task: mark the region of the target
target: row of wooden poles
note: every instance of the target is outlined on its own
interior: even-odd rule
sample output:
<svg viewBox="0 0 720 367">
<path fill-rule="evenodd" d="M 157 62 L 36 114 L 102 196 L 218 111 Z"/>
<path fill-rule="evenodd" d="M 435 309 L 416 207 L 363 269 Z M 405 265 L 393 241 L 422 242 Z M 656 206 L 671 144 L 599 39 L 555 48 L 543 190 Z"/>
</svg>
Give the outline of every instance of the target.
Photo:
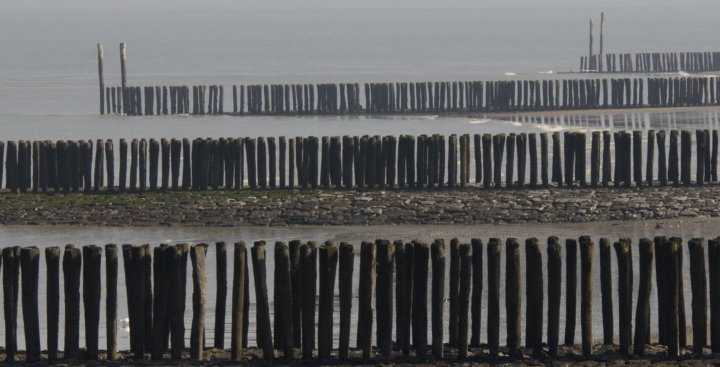
<svg viewBox="0 0 720 367">
<path fill-rule="evenodd" d="M 236 115 L 286 115 L 309 114 L 332 115 L 377 114 L 486 112 L 499 111 L 527 111 L 602 108 L 661 107 L 716 105 L 720 102 L 720 82 L 715 78 L 625 78 L 500 81 L 365 83 L 362 90 L 359 83 L 312 84 L 232 85 L 232 110 L 227 112 Z M 122 114 L 134 116 L 186 114 L 201 115 L 226 113 L 224 106 L 225 95 L 223 85 L 205 86 L 148 86 L 104 87 L 101 99 L 101 114 Z M 666 95 L 671 98 L 657 98 Z"/>
<path fill-rule="evenodd" d="M 694 72 L 716 71 L 720 70 L 720 52 L 655 52 L 651 53 L 645 52 L 646 53 L 605 54 L 605 70 L 597 69 L 598 59 L 603 57 L 603 55 L 582 56 L 580 59 L 580 68 L 581 72 L 636 72 L 643 73 L 666 72 L 677 72 L 681 71 Z"/>
<path fill-rule="evenodd" d="M 404 189 L 476 187 L 497 188 L 574 187 L 630 187 L 703 184 L 717 181 L 718 130 L 648 130 L 644 144 L 643 131 L 619 131 L 534 133 L 441 135 L 361 136 L 250 138 L 143 139 L 119 140 L 119 167 L 116 172 L 114 140 L 48 141 L 18 141 L 0 142 L 0 162 L 4 162 L 6 177 L 4 187 L 12 192 L 70 192 L 187 190 L 316 188 L 373 189 L 397 188 Z M 0 163 L 0 183 L 4 171 Z M 693 145 L 695 169 L 693 177 Z"/>
<path fill-rule="evenodd" d="M 361 243 L 357 307 L 353 312 L 353 280 L 355 249 L 351 244 L 284 242 L 275 242 L 273 311 L 271 319 L 266 266 L 266 243 L 258 240 L 250 250 L 256 302 L 255 338 L 264 358 L 296 358 L 295 349 L 301 349 L 303 359 L 347 359 L 350 355 L 351 313 L 357 312 L 357 348 L 365 359 L 373 358 L 372 330 L 375 322 L 377 357 L 385 360 L 398 355 L 426 358 L 430 346 L 433 358 L 443 358 L 447 346 L 457 351 L 456 358 L 467 359 L 469 348 L 486 347 L 491 358 L 500 353 L 500 293 L 502 240 L 492 237 L 485 246 L 479 238 L 464 244 L 453 238 L 447 251 L 444 240 L 428 243 L 379 240 Z M 520 244 L 516 238 L 505 239 L 505 274 L 506 352 L 519 357 L 523 348 L 534 355 L 558 356 L 563 275 L 562 255 L 565 251 L 565 345 L 575 345 L 578 270 L 580 274 L 580 321 L 582 354 L 593 355 L 593 327 L 595 244 L 589 236 L 566 240 L 564 247 L 554 235 L 542 246 L 536 237 L 525 240 L 525 267 L 521 267 Z M 667 346 L 669 356 L 678 356 L 687 345 L 683 258 L 683 241 L 678 237 L 639 240 L 639 269 L 633 269 L 631 240 L 625 238 L 613 243 L 606 238 L 599 239 L 599 258 L 603 344 L 612 345 L 619 335 L 619 353 L 641 355 L 651 340 L 650 312 L 654 262 L 657 295 L 659 344 Z M 190 357 L 195 360 L 204 359 L 207 294 L 206 253 L 208 245 L 121 246 L 130 321 L 130 358 L 181 359 L 185 350 L 185 301 L 189 252 L 192 271 L 192 321 L 190 335 Z M 98 359 L 99 345 L 102 247 L 91 245 L 80 249 L 68 244 L 63 251 L 57 247 L 46 248 L 47 283 L 46 288 L 47 356 L 50 362 L 59 358 L 60 269 L 64 286 L 64 359 Z M 38 293 L 40 250 L 36 247 L 9 247 L 2 250 L 6 361 L 14 361 L 17 351 L 17 304 L 21 293 L 27 362 L 40 360 L 41 350 Z M 708 240 L 707 261 L 704 238 L 694 238 L 688 242 L 690 257 L 692 352 L 700 357 L 707 343 L 709 290 L 710 320 L 710 344 L 713 354 L 720 350 L 720 238 Z M 232 254 L 230 360 L 240 360 L 248 343 L 250 270 L 245 242 L 236 242 Z M 118 359 L 117 338 L 118 246 L 105 245 L 107 360 Z M 213 348 L 225 349 L 226 306 L 228 294 L 227 245 L 218 241 L 214 335 Z M 612 248 L 617 256 L 617 314 L 613 311 Z M 339 339 L 333 343 L 335 290 L 339 289 Z M 85 323 L 85 350 L 79 348 L 81 302 Z M 637 302 L 633 319 L 633 271 L 639 271 Z M 521 318 L 523 273 L 525 280 L 525 313 L 524 344 Z M 481 341 L 481 320 L 484 313 L 487 341 Z M 543 246 L 547 255 L 547 271 L 543 272 Z M 446 317 L 449 344 L 444 343 Z M 449 301 L 449 315 L 444 314 L 446 297 Z M 487 289 L 486 303 L 481 299 L 484 285 Z M 543 325 L 548 331 L 543 343 Z M 444 269 L 449 255 L 449 272 Z M 616 314 L 619 330 L 614 330 Z"/>
</svg>

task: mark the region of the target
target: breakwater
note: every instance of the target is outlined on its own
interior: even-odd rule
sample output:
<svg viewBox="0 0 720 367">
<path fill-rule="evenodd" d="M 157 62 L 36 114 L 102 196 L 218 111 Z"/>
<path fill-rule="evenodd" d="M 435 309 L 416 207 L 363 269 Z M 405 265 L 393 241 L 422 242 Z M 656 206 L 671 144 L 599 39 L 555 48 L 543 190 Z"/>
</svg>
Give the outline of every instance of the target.
<svg viewBox="0 0 720 367">
<path fill-rule="evenodd" d="M 0 142 L 0 162 L 4 162 L 4 187 L 11 192 L 132 192 L 177 190 L 262 189 L 295 188 L 398 189 L 477 187 L 488 188 L 585 187 L 637 187 L 657 185 L 700 185 L 717 180 L 718 130 L 649 130 L 645 137 L 641 130 L 551 133 L 434 135 L 299 137 L 262 137 L 254 138 L 138 139 L 113 141 L 109 139 L 66 141 L 16 141 Z"/>
<path fill-rule="evenodd" d="M 206 244 L 95 246 L 47 247 L 44 254 L 47 280 L 47 359 L 94 360 L 99 357 L 98 333 L 100 322 L 106 322 L 106 359 L 117 359 L 117 303 L 119 259 L 122 255 L 130 325 L 130 358 L 159 360 L 187 358 L 184 317 L 187 308 L 191 308 L 190 360 L 204 360 L 206 348 L 226 349 L 226 313 L 230 313 L 230 360 L 241 360 L 248 345 L 249 323 L 254 323 L 256 344 L 264 359 L 348 360 L 350 348 L 360 350 L 362 360 L 388 361 L 401 356 L 438 360 L 451 356 L 460 360 L 495 358 L 501 353 L 521 358 L 523 354 L 558 356 L 559 344 L 576 345 L 575 332 L 579 327 L 583 357 L 591 357 L 594 352 L 593 327 L 602 327 L 602 345 L 617 345 L 620 355 L 644 355 L 651 338 L 650 304 L 658 305 L 658 342 L 667 348 L 668 357 L 675 357 L 691 346 L 693 356 L 703 356 L 708 345 L 714 354 L 720 347 L 716 333 L 720 298 L 714 290 L 720 282 L 717 271 L 720 240 L 696 238 L 686 241 L 690 256 L 683 265 L 683 239 L 676 237 L 641 238 L 637 247 L 626 237 L 613 242 L 606 238 L 564 238 L 550 236 L 545 242 L 533 237 L 525 239 L 523 252 L 518 238 L 460 241 L 386 241 L 362 242 L 358 248 L 348 243 L 276 242 L 270 251 L 263 240 L 249 248 L 242 242 L 235 243 L 230 254 L 225 242 L 215 243 L 217 262 L 214 337 L 213 343 L 205 341 L 205 311 L 213 301 L 207 299 Z M 5 359 L 12 362 L 17 354 L 17 309 L 21 293 L 27 361 L 39 361 L 43 343 L 39 338 L 38 289 L 41 250 L 33 246 L 3 248 L 2 253 L 5 319 Z M 249 282 L 253 281 L 256 304 L 254 321 L 248 312 Z M 268 291 L 267 253 L 273 253 L 272 296 Z M 593 305 L 592 284 L 600 275 L 601 303 Z M 592 324 L 593 311 L 602 313 L 601 325 Z M 639 267 L 633 268 L 633 247 L 638 250 Z M 184 304 L 188 288 L 192 289 L 192 306 Z M 633 292 L 633 274 L 639 277 L 639 292 Z M 684 310 L 685 298 L 692 298 L 692 310 Z M 505 324 L 500 323 L 500 306 L 505 305 Z M 501 345 L 500 328 L 506 329 L 507 340 Z M 86 336 L 84 349 L 78 344 L 81 331 Z M 356 345 L 350 346 L 350 333 L 357 333 Z M 100 307 L 105 307 L 106 320 L 100 321 Z M 84 330 L 80 330 L 80 311 L 84 312 Z M 691 289 L 683 288 L 684 278 L 690 279 Z M 227 257 L 231 256 L 232 277 L 228 271 Z M 104 267 L 106 283 L 102 288 L 100 281 Z M 63 312 L 65 322 L 61 328 L 59 313 Z M 332 342 L 335 331 L 339 336 L 337 345 Z M 351 323 L 351 314 L 357 314 L 357 323 Z M 61 331 L 64 349 L 58 349 Z M 561 326 L 559 313 L 566 315 Z M 692 330 L 691 340 L 684 331 Z M 351 301 L 357 292 L 357 304 Z M 229 298 L 230 310 L 224 308 Z"/>
<path fill-rule="evenodd" d="M 601 73 L 652 73 L 675 72 L 708 72 L 720 70 L 720 52 L 710 51 L 703 51 L 699 52 L 655 52 L 619 53 L 595 54 L 591 56 L 580 56 L 580 72 Z M 600 60 L 604 59 L 604 67 Z"/>
<path fill-rule="evenodd" d="M 120 114 L 130 116 L 174 115 L 216 115 L 220 114 L 243 115 L 376 115 L 401 114 L 441 114 L 593 109 L 612 109 L 654 107 L 712 106 L 720 104 L 720 84 L 715 78 L 697 77 L 637 77 L 633 78 L 602 78 L 523 80 L 409 82 L 300 84 L 234 85 L 226 89 L 224 85 L 118 86 L 103 86 L 100 110 L 102 114 Z"/>
<path fill-rule="evenodd" d="M 99 84 L 99 113 L 132 116 L 168 115 L 214 115 L 221 114 L 244 115 L 373 115 L 402 114 L 502 112 L 591 109 L 606 108 L 671 107 L 716 105 L 720 103 L 720 84 L 715 78 L 695 77 L 667 78 L 603 78 L 477 81 L 374 82 L 232 85 L 226 90 L 225 85 L 164 85 L 140 86 L 128 84 L 126 68 L 127 60 L 127 44 L 120 43 L 121 82 L 119 86 L 106 85 L 104 77 L 104 50 L 102 44 L 97 45 Z M 720 63 L 720 54 L 713 53 L 681 54 L 681 67 L 704 68 Z M 622 70 L 632 70 L 628 57 L 620 57 Z M 637 57 L 638 68 L 656 57 Z M 609 68 L 614 68 L 614 54 L 608 54 Z M 593 56 L 594 63 L 601 56 Z"/>
</svg>

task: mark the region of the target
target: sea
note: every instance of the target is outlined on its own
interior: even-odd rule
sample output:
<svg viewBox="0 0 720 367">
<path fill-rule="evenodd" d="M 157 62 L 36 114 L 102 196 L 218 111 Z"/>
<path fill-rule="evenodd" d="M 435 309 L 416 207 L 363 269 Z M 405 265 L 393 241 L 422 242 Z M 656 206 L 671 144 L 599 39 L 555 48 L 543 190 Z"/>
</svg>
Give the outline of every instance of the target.
<svg viewBox="0 0 720 367">
<path fill-rule="evenodd" d="M 530 120 L 522 115 L 326 117 L 230 116 L 157 116 L 139 117 L 99 116 L 96 43 L 104 44 L 105 85 L 120 85 L 119 42 L 128 42 L 128 83 L 132 85 L 166 85 L 278 83 L 376 82 L 534 79 L 572 77 L 579 68 L 579 57 L 588 54 L 589 19 L 595 20 L 595 51 L 598 47 L 600 12 L 604 12 L 604 52 L 613 53 L 680 51 L 717 51 L 717 0 L 612 0 L 600 1 L 578 0 L 361 0 L 216 0 L 200 1 L 178 0 L 108 0 L 22 1 L 0 0 L 0 140 L 18 140 L 124 138 L 333 135 L 526 132 L 603 129 L 718 128 L 718 109 L 675 113 L 670 111 L 598 112 L 584 111 Z M 194 228 L 184 229 L 1 227 L 0 245 L 61 246 L 67 244 L 208 242 L 265 239 L 271 244 L 276 240 L 294 238 L 322 241 L 334 236 L 325 229 L 292 228 L 277 232 L 246 228 L 227 230 Z M 119 288 L 120 349 L 129 348 L 123 287 Z M 214 265 L 209 265 L 207 329 L 213 325 Z M 599 338 L 599 306 L 594 313 L 595 336 Z M 369 228 L 359 228 L 358 238 L 375 236 Z M 270 249 L 267 279 L 272 283 L 272 245 Z M 21 317 L 18 344 L 24 346 Z M 44 265 L 39 292 L 44 296 Z M 209 264 L 215 262 L 212 245 L 208 255 Z M 5 329 L 0 327 L 0 340 L 4 339 Z M 599 305 L 599 291 L 593 294 Z"/>
</svg>

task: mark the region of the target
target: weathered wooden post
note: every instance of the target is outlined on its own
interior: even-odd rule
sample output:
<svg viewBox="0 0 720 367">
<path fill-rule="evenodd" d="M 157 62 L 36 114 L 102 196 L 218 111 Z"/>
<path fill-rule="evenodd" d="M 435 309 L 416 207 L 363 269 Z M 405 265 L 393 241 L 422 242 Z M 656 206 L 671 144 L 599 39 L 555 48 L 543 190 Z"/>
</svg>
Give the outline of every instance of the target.
<svg viewBox="0 0 720 367">
<path fill-rule="evenodd" d="M 699 356 L 703 354 L 703 349 L 706 344 L 707 336 L 707 285 L 705 267 L 705 247 L 703 238 L 693 238 L 688 243 L 690 254 L 690 267 L 692 298 L 692 313 L 693 335 L 693 353 Z"/>
<path fill-rule="evenodd" d="M 395 247 L 388 240 L 376 240 L 377 262 L 377 284 L 375 302 L 376 300 L 377 320 L 377 345 L 383 358 L 387 360 L 391 357 L 392 349 L 393 291 L 392 293 L 394 258 L 394 251 Z M 331 345 L 329 336 L 327 345 Z"/>
<path fill-rule="evenodd" d="M 5 362 L 11 362 L 15 361 L 15 355 L 17 352 L 17 309 L 19 285 L 19 281 L 20 251 L 19 247 L 8 247 L 2 249 L 3 269 L 3 301 L 4 309 L 6 353 Z"/>
<path fill-rule="evenodd" d="M 472 295 L 471 314 L 472 320 L 471 329 L 472 331 L 470 345 L 472 347 L 478 347 L 480 344 L 481 324 L 482 304 L 483 272 L 483 243 L 481 239 L 476 238 L 471 240 L 472 252 L 473 252 L 472 269 Z"/>
<path fill-rule="evenodd" d="M 566 239 L 565 247 L 566 253 L 566 305 L 565 338 L 565 345 L 574 345 L 576 318 L 577 286 L 577 241 L 573 239 Z"/>
<path fill-rule="evenodd" d="M 502 133 L 493 136 L 493 161 L 494 159 L 493 170 L 494 168 L 493 176 L 495 183 L 495 188 L 500 189 L 502 186 L 502 176 L 501 174 L 502 170 L 503 152 L 504 154 L 506 136 Z"/>
<path fill-rule="evenodd" d="M 710 302 L 710 335 L 711 349 L 714 354 L 720 352 L 720 238 L 708 239 L 708 279 Z"/>
<path fill-rule="evenodd" d="M 205 337 L 205 317 L 206 285 L 205 261 L 208 244 L 201 243 L 191 247 L 190 251 L 190 255 L 193 271 L 193 312 L 191 333 L 190 350 L 191 358 L 199 361 L 204 359 Z M 259 307 L 262 301 L 258 297 Z"/>
<path fill-rule="evenodd" d="M 246 255 L 247 255 L 245 244 L 244 242 L 236 242 L 234 245 L 233 260 L 233 278 L 231 328 L 231 354 L 230 359 L 233 361 L 238 361 L 242 359 L 243 344 L 244 336 L 243 330 L 244 320 L 244 314 L 248 312 L 244 305 L 245 286 L 247 275 L 246 263 L 247 263 Z"/>
<path fill-rule="evenodd" d="M 59 301 L 60 297 L 59 290 L 60 276 L 59 278 L 60 251 L 59 247 L 49 247 L 45 249 L 45 255 L 47 271 L 46 297 L 47 303 L 47 347 L 48 361 L 53 361 L 57 360 L 58 354 L 59 308 L 60 310 Z"/>
<path fill-rule="evenodd" d="M 543 302 L 543 286 L 542 263 L 542 256 L 537 238 L 530 238 L 525 240 L 526 274 L 526 317 L 525 315 L 526 329 L 525 344 L 526 348 L 532 348 L 534 356 L 540 356 L 542 352 Z"/>
<path fill-rule="evenodd" d="M 65 359 L 75 359 L 78 357 L 79 347 L 80 295 L 81 257 L 80 250 L 69 244 L 65 249 L 63 257 L 63 270 L 65 286 L 64 288 L 65 298 L 65 323 L 64 344 L 65 350 L 64 355 Z M 7 259 L 11 257 L 3 253 L 3 261 L 7 271 L 8 265 Z"/>
<path fill-rule="evenodd" d="M 667 164 L 665 141 L 666 136 L 664 130 L 659 130 L 656 134 L 657 145 L 658 153 L 658 179 L 661 186 L 666 186 L 668 181 Z"/>
<path fill-rule="evenodd" d="M 293 346 L 299 348 L 301 345 L 302 334 L 301 333 L 302 327 L 301 310 L 302 306 L 301 289 L 302 280 L 301 263 L 301 244 L 299 240 L 290 240 L 289 245 L 290 268 L 291 288 L 292 310 L 291 320 L 292 318 Z"/>
<path fill-rule="evenodd" d="M 349 354 L 349 342 L 351 322 L 352 300 L 352 278 L 354 267 L 354 247 L 350 244 L 342 242 L 339 248 L 339 293 L 340 315 L 340 322 L 338 356 L 339 360 L 344 360 L 348 358 Z"/>
<path fill-rule="evenodd" d="M 460 257 L 459 309 L 458 345 L 458 358 L 462 360 L 467 359 L 468 347 L 468 314 L 470 302 L 470 293 L 472 270 L 472 247 L 468 244 L 462 244 L 459 249 Z M 539 309 L 541 313 L 542 308 Z"/>
<path fill-rule="evenodd" d="M 311 359 L 313 350 L 315 347 L 315 303 L 317 291 L 317 247 L 314 241 L 309 241 L 308 243 L 301 246 L 300 253 L 300 270 L 302 274 L 301 298 L 302 306 L 302 350 L 304 359 Z"/>
<path fill-rule="evenodd" d="M 599 242 L 600 252 L 600 275 L 601 291 L 602 307 L 603 329 L 603 339 L 605 345 L 613 345 L 613 316 L 612 293 L 612 281 L 611 258 L 611 246 L 609 240 L 606 238 L 601 238 Z"/>
<path fill-rule="evenodd" d="M 217 270 L 216 291 L 215 313 L 214 334 L 214 348 L 219 349 L 224 349 L 224 339 L 225 317 L 227 293 L 227 247 L 225 242 L 216 242 L 216 266 Z"/>
<path fill-rule="evenodd" d="M 575 177 L 574 178 L 575 170 L 575 154 L 576 150 L 575 145 L 576 135 L 572 132 L 566 132 L 563 134 L 564 140 L 563 139 L 564 169 L 564 179 L 566 187 L 571 187 L 574 185 Z"/>
<path fill-rule="evenodd" d="M 562 268 L 561 247 L 557 237 L 553 236 L 548 238 L 547 252 L 548 256 L 547 266 L 548 276 L 548 319 L 547 334 L 548 352 L 550 356 L 557 356 L 559 340 L 559 329 L 561 286 L 562 276 Z"/>
<path fill-rule="evenodd" d="M 117 247 L 114 243 L 105 245 L 106 293 L 106 351 L 108 360 L 114 360 L 118 358 L 117 351 L 117 290 L 118 258 Z"/>
<path fill-rule="evenodd" d="M 488 306 L 487 329 L 489 352 L 490 356 L 497 357 L 499 353 L 499 337 L 500 315 L 500 240 L 496 238 L 491 238 L 488 243 L 487 250 L 488 272 Z"/>
<path fill-rule="evenodd" d="M 433 277 L 432 282 L 432 297 L 431 301 L 432 325 L 432 349 L 433 357 L 442 359 L 444 351 L 444 331 L 443 322 L 445 294 L 444 290 L 445 284 L 445 245 L 443 240 L 439 239 L 433 242 L 431 246 L 432 272 Z"/>
<path fill-rule="evenodd" d="M 654 255 L 653 246 L 653 242 L 646 238 L 640 239 L 640 270 L 639 293 L 635 319 L 635 331 L 633 345 L 635 355 L 643 355 L 645 345 L 650 343 L 650 296 L 652 285 L 652 264 Z"/>
<path fill-rule="evenodd" d="M 480 186 L 483 176 L 482 153 L 482 138 L 480 134 L 473 134 L 473 140 L 475 167 L 475 182 L 476 186 Z"/>
<path fill-rule="evenodd" d="M 459 240 L 455 238 L 450 241 L 450 259 L 448 300 L 449 298 L 449 311 L 448 334 L 451 347 L 457 347 L 458 325 L 458 306 L 460 261 L 459 256 Z M 434 330 L 433 334 L 438 334 Z M 436 276 L 434 272 L 432 276 Z M 432 315 L 435 315 L 434 310 Z M 444 294 L 442 298 L 444 299 Z"/>
<path fill-rule="evenodd" d="M 22 306 L 24 330 L 26 349 L 26 361 L 29 362 L 39 361 L 41 356 L 40 339 L 40 332 L 38 308 L 38 288 L 39 266 L 39 249 L 34 246 L 29 247 L 25 247 L 20 250 L 20 257 L 19 261 L 22 274 Z"/>
<path fill-rule="evenodd" d="M 683 185 L 688 186 L 691 184 L 691 149 L 692 151 L 691 135 L 689 131 L 683 130 L 681 132 L 681 150 L 680 154 L 681 172 L 681 178 Z"/>
<path fill-rule="evenodd" d="M 515 238 L 508 238 L 506 241 L 506 266 L 505 285 L 507 324 L 507 347 L 510 354 L 514 356 L 519 354 L 521 331 L 520 310 L 521 306 L 520 285 L 519 244 Z"/>
<path fill-rule="evenodd" d="M 482 155 L 483 155 L 482 159 L 484 163 L 483 170 L 483 187 L 486 189 L 490 188 L 492 180 L 493 169 L 492 166 L 492 160 L 493 138 L 491 134 L 482 134 L 482 148 L 483 150 Z"/>
<path fill-rule="evenodd" d="M 591 187 L 597 187 L 600 179 L 600 137 L 601 132 L 597 131 L 592 132 L 591 151 Z"/>
<path fill-rule="evenodd" d="M 560 135 L 559 131 L 552 134 L 552 139 L 553 145 L 552 147 L 553 151 L 552 166 L 552 170 L 551 181 L 556 183 L 559 188 L 563 185 L 562 161 Z"/>
<path fill-rule="evenodd" d="M 104 54 L 103 47 L 102 43 L 98 43 L 97 46 L 98 70 L 99 80 L 99 98 L 100 106 L 99 104 L 100 111 L 100 115 L 106 114 L 104 95 L 105 91 L 103 69 L 103 60 Z M 109 105 L 108 108 L 109 111 Z"/>
<path fill-rule="evenodd" d="M 293 359 L 292 303 L 291 290 L 290 255 L 288 246 L 283 242 L 278 241 L 275 245 L 275 290 L 274 295 L 275 313 L 275 347 L 278 349 L 283 348 L 285 359 L 289 360 Z"/>
<path fill-rule="evenodd" d="M 144 329 L 145 325 L 143 316 L 144 312 L 144 284 L 143 280 L 145 268 L 139 264 L 144 255 L 144 247 L 125 244 L 122 246 L 123 262 L 125 273 L 126 293 L 128 313 L 131 325 L 130 330 L 130 345 L 133 358 L 141 360 L 144 356 Z"/>
<path fill-rule="evenodd" d="M 678 273 L 678 244 L 675 240 L 675 238 L 671 238 L 666 245 L 667 250 L 666 259 L 667 270 L 666 274 L 669 287 L 666 300 L 669 304 L 666 316 L 670 316 L 665 320 L 668 322 L 667 331 L 667 337 L 668 355 L 677 357 L 680 351 L 679 334 L 679 299 L 678 290 L 679 286 L 678 282 L 679 278 Z"/>
<path fill-rule="evenodd" d="M 427 343 L 427 290 L 428 268 L 428 260 L 430 256 L 430 250 L 426 243 L 420 242 L 414 242 L 413 247 L 414 264 L 412 299 L 412 323 L 413 343 L 417 357 L 422 358 L 426 357 Z"/>
<path fill-rule="evenodd" d="M 319 277 L 320 281 L 318 315 L 318 357 L 325 360 L 330 358 L 332 347 L 333 307 L 335 282 L 338 258 L 337 248 L 333 243 L 328 241 L 319 248 Z"/>
<path fill-rule="evenodd" d="M 84 246 L 82 250 L 83 274 L 83 305 L 85 320 L 85 338 L 86 348 L 85 359 L 96 360 L 98 356 L 99 330 L 101 288 L 101 268 L 102 248 L 94 245 L 89 246 Z"/>
<path fill-rule="evenodd" d="M 515 151 L 515 146 L 516 136 L 513 132 L 507 135 L 507 156 L 505 169 L 505 173 L 506 187 L 514 187 L 514 180 L 513 176 L 515 163 L 514 157 Z"/>
<path fill-rule="evenodd" d="M 267 360 L 273 360 L 274 356 L 272 337 L 272 333 L 270 321 L 266 279 L 265 256 L 265 241 L 256 241 L 251 251 L 252 255 L 253 273 L 254 273 L 257 308 L 256 314 L 257 318 L 257 338 L 258 348 L 263 349 L 263 358 Z"/>
<path fill-rule="evenodd" d="M 678 237 L 671 237 L 670 241 L 674 243 L 677 248 L 677 252 L 676 265 L 677 269 L 676 274 L 677 278 L 678 308 L 678 329 L 685 331 L 686 329 L 686 320 L 685 311 L 684 292 L 683 269 L 683 252 L 682 239 Z M 687 345 L 687 332 L 679 332 L 678 335 L 679 348 L 684 349 Z"/>
<path fill-rule="evenodd" d="M 120 100 L 122 101 L 122 114 L 128 114 L 127 91 L 126 63 L 127 52 L 126 51 L 126 43 L 122 42 L 119 46 L 120 53 L 121 73 L 121 96 Z"/>
<path fill-rule="evenodd" d="M 186 289 L 187 259 L 189 248 L 187 244 L 182 243 L 175 245 L 174 251 L 171 251 L 172 257 L 172 266 L 170 269 L 169 292 L 168 299 L 175 300 L 169 303 L 169 313 L 168 317 L 170 325 L 171 339 L 171 349 L 172 359 L 176 360 L 180 359 L 185 348 L 185 331 L 184 320 Z"/>
<path fill-rule="evenodd" d="M 630 321 L 632 316 L 631 303 L 631 275 L 630 275 L 632 264 L 630 260 L 629 249 L 629 241 L 622 239 L 614 244 L 618 263 L 618 274 L 619 322 L 620 347 L 619 352 L 622 354 L 628 354 L 631 341 L 631 330 Z"/>
<path fill-rule="evenodd" d="M 582 347 L 583 355 L 587 357 L 592 354 L 592 277 L 593 249 L 594 245 L 589 236 L 583 236 L 579 238 L 581 254 L 581 317 Z"/>
<path fill-rule="evenodd" d="M 372 345 L 371 343 L 373 314 L 372 301 L 372 294 L 374 293 L 376 276 L 375 272 L 376 258 L 376 245 L 371 242 L 362 242 L 361 249 L 359 296 L 359 301 L 357 339 L 357 347 L 363 350 L 363 359 L 369 359 L 372 354 Z"/>
</svg>

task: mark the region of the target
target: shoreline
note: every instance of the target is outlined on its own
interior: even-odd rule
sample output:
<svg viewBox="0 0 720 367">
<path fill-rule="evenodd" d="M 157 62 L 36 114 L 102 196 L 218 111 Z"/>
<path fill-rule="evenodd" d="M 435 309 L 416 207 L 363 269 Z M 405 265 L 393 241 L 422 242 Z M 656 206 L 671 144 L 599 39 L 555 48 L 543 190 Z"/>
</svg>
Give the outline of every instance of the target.
<svg viewBox="0 0 720 367">
<path fill-rule="evenodd" d="M 477 188 L 407 191 L 392 190 L 359 192 L 350 190 L 253 190 L 231 191 L 132 193 L 119 195 L 101 194 L 0 194 L 0 224 L 11 225 L 173 226 L 212 227 L 258 226 L 262 227 L 304 225 L 330 226 L 351 225 L 402 225 L 575 223 L 609 221 L 639 221 L 651 219 L 704 218 L 720 217 L 720 184 L 689 187 L 649 187 L 636 189 L 618 188 L 554 188 L 511 190 L 486 190 Z"/>
</svg>

